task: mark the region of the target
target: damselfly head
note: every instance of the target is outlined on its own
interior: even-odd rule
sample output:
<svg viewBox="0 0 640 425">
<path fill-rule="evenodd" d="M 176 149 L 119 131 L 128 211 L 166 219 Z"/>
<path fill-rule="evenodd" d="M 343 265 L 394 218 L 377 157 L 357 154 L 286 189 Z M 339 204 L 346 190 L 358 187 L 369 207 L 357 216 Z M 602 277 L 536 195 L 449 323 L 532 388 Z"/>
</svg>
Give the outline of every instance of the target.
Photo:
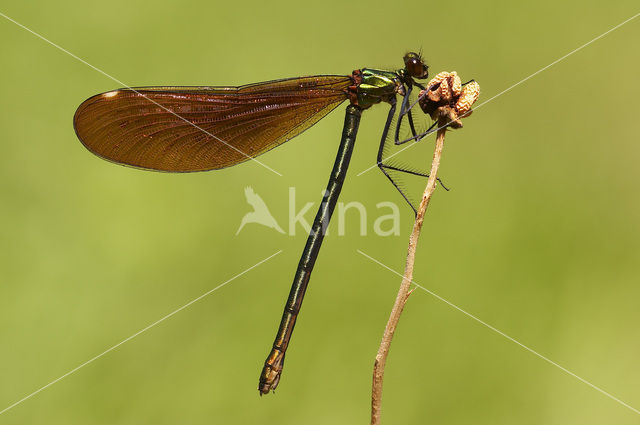
<svg viewBox="0 0 640 425">
<path fill-rule="evenodd" d="M 404 57 L 405 69 L 406 73 L 410 76 L 414 78 L 420 79 L 424 79 L 428 77 L 428 68 L 420 54 L 413 52 L 408 52 Z"/>
</svg>

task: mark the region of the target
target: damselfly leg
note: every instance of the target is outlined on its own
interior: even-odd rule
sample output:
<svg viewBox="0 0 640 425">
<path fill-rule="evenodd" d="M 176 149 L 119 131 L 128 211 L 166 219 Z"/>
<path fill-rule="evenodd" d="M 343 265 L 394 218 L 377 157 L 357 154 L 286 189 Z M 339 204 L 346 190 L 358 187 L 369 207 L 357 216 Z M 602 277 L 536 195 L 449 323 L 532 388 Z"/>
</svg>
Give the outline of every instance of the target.
<svg viewBox="0 0 640 425">
<path fill-rule="evenodd" d="M 429 177 L 429 173 L 412 170 L 384 163 L 384 156 L 386 149 L 390 144 L 388 137 L 396 110 L 397 101 L 395 97 L 389 101 L 391 106 L 388 113 L 380 143 L 377 156 L 377 165 L 381 172 L 385 175 L 411 208 L 417 215 L 417 210 L 415 205 L 411 201 L 401 186 L 392 176 L 388 171 L 394 171 L 422 177 Z M 406 113 L 408 115 L 413 137 L 420 137 L 416 133 L 411 118 L 411 114 L 408 109 Z M 400 121 L 399 117 L 395 131 L 394 144 L 398 145 Z M 408 88 L 401 105 L 401 110 L 407 105 L 410 92 L 410 88 Z M 439 178 L 438 182 L 442 185 L 445 190 L 448 190 Z"/>
</svg>

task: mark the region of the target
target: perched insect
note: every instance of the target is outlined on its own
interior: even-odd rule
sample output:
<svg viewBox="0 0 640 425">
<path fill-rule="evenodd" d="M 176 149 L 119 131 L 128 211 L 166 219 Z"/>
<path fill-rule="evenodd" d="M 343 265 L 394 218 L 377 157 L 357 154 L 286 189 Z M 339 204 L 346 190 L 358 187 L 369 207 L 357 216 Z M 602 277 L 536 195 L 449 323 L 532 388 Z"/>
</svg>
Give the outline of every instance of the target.
<svg viewBox="0 0 640 425">
<path fill-rule="evenodd" d="M 351 75 L 323 75 L 292 78 L 251 84 L 238 87 L 147 87 L 120 89 L 91 97 L 80 105 L 74 116 L 74 125 L 77 136 L 88 150 L 109 161 L 138 168 L 171 172 L 188 172 L 220 169 L 247 161 L 291 139 L 313 125 L 344 101 L 348 100 L 342 136 L 334 166 L 322 201 L 300 260 L 272 349 L 266 360 L 259 382 L 259 393 L 265 394 L 277 387 L 283 369 L 284 359 L 315 261 L 344 181 L 354 146 L 362 111 L 378 103 L 388 103 L 390 108 L 378 151 L 377 165 L 407 200 L 388 170 L 421 174 L 383 164 L 383 153 L 396 110 L 397 96 L 402 97 L 395 134 L 391 139 L 397 144 L 425 136 L 416 131 L 413 114 L 408 100 L 413 88 L 426 89 L 417 80 L 427 79 L 429 69 L 418 53 L 407 53 L 404 57 L 404 68 L 394 71 L 388 71 L 364 68 L 353 71 Z M 405 117 L 412 134 L 411 139 L 401 140 L 399 130 Z"/>
</svg>

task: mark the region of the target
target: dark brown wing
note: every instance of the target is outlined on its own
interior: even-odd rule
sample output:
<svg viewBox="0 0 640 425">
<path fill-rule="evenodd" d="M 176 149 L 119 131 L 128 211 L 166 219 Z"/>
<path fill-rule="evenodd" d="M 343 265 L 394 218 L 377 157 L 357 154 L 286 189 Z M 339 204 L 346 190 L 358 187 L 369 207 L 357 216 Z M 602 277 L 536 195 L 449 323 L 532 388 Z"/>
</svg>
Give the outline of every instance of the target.
<svg viewBox="0 0 640 425">
<path fill-rule="evenodd" d="M 74 116 L 74 128 L 79 139 L 93 153 L 105 159 L 118 163 L 146 169 L 176 172 L 185 172 L 218 169 L 237 164 L 259 155 L 289 140 L 313 125 L 347 98 L 347 87 L 353 83 L 350 77 L 325 75 L 279 80 L 236 87 L 147 87 L 116 90 L 91 97 L 80 105 Z"/>
</svg>

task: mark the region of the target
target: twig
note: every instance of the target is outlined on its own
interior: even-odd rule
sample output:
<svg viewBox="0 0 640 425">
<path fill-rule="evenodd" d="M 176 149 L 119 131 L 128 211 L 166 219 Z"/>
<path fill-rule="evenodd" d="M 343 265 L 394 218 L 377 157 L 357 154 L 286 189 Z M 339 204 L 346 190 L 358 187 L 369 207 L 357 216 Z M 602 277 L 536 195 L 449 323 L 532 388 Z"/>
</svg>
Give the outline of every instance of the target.
<svg viewBox="0 0 640 425">
<path fill-rule="evenodd" d="M 386 361 L 393 336 L 402 312 L 410 293 L 410 287 L 412 280 L 417 244 L 423 223 L 425 214 L 432 195 L 435 190 L 437 182 L 437 174 L 440 163 L 445 137 L 447 120 L 441 118 L 437 121 L 439 126 L 431 169 L 426 187 L 419 206 L 409 242 L 408 251 L 404 274 L 390 317 L 386 325 L 381 343 L 378 350 L 375 361 L 373 375 L 371 425 L 380 425 L 383 379 Z"/>
</svg>

